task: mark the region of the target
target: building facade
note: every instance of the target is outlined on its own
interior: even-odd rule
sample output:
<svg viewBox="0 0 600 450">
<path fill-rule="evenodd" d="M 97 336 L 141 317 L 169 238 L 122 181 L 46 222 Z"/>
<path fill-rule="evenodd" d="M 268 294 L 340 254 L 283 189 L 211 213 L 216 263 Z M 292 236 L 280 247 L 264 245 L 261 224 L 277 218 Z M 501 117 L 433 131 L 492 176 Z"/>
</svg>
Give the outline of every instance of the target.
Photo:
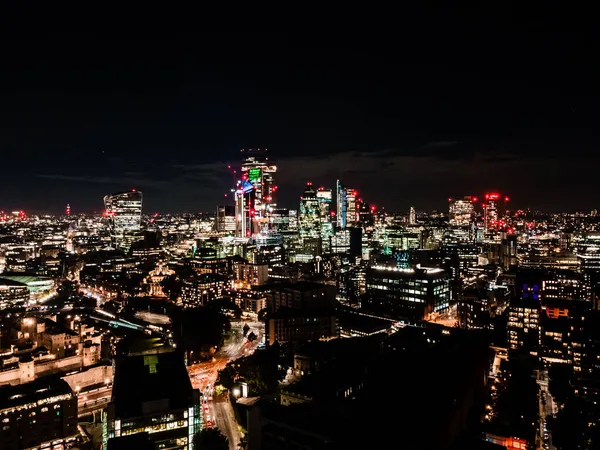
<svg viewBox="0 0 600 450">
<path fill-rule="evenodd" d="M 450 294 L 449 281 L 447 275 L 442 269 L 434 268 L 411 268 L 403 269 L 378 266 L 369 268 L 366 273 L 366 294 L 363 307 L 378 313 L 399 317 L 405 317 L 417 320 L 434 317 L 443 312 L 449 307 Z"/>
<path fill-rule="evenodd" d="M 108 220 L 109 227 L 112 243 L 115 247 L 128 249 L 134 241 L 140 239 L 142 206 L 143 197 L 142 192 L 135 190 L 129 191 L 104 196 L 105 214 Z"/>
<path fill-rule="evenodd" d="M 59 450 L 74 448 L 78 442 L 79 434 L 77 426 L 78 414 L 78 407 L 77 398 L 65 380 L 53 377 L 47 377 L 16 386 L 4 386 L 0 388 L 0 447 L 4 450 L 38 449 Z"/>
</svg>

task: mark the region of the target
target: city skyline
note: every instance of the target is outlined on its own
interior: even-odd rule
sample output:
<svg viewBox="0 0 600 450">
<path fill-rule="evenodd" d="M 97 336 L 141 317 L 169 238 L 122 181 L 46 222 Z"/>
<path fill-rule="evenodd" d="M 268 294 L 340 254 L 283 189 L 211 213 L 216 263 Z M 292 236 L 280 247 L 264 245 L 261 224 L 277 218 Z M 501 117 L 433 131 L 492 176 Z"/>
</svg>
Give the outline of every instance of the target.
<svg viewBox="0 0 600 450">
<path fill-rule="evenodd" d="M 307 181 L 333 188 L 337 177 L 386 209 L 403 212 L 413 205 L 425 210 L 445 208 L 445 198 L 494 190 L 509 193 L 517 205 L 552 211 L 593 209 L 598 188 L 586 184 L 598 159 L 594 151 L 600 143 L 593 130 L 599 116 L 595 104 L 598 69 L 590 57 L 599 43 L 595 36 L 549 33 L 553 21 L 543 14 L 536 22 L 502 28 L 501 17 L 474 23 L 459 14 L 441 15 L 433 13 L 422 30 L 366 37 L 281 34 L 183 34 L 166 41 L 105 41 L 92 34 L 56 34 L 42 40 L 3 42 L 8 70 L 0 75 L 2 96 L 0 146 L 7 171 L 0 182 L 1 208 L 59 212 L 69 203 L 74 212 L 101 210 L 99 199 L 107 193 L 136 188 L 146 192 L 148 211 L 171 212 L 213 211 L 229 187 L 228 165 L 239 164 L 238 151 L 242 148 L 268 148 L 279 166 L 280 204 L 292 208 Z M 477 40 L 448 31 L 455 26 L 479 35 Z M 546 32 L 547 39 L 538 40 L 536 32 Z"/>
</svg>

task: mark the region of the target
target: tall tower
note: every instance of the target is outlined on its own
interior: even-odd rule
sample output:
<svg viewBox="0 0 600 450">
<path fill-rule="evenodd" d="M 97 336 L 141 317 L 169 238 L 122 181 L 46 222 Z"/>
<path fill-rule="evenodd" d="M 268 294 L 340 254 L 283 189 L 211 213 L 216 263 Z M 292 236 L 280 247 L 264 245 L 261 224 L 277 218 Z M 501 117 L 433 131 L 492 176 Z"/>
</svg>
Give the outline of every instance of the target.
<svg viewBox="0 0 600 450">
<path fill-rule="evenodd" d="M 506 204 L 509 200 L 509 197 L 503 197 L 498 193 L 489 193 L 484 196 L 485 201 L 483 206 L 484 212 L 484 232 L 488 233 L 497 230 L 505 225 L 504 220 L 506 209 Z"/>
<path fill-rule="evenodd" d="M 411 206 L 409 212 L 409 224 L 412 225 L 416 225 L 416 212 L 414 208 L 414 207 Z"/>
<path fill-rule="evenodd" d="M 123 192 L 104 196 L 105 213 L 104 214 L 108 219 L 110 233 L 112 242 L 115 247 L 127 249 L 139 236 L 141 229 L 141 223 L 142 203 L 143 197 L 142 192 L 135 190 Z"/>
<path fill-rule="evenodd" d="M 336 180 L 336 223 L 337 227 L 341 228 L 345 228 L 347 226 L 346 221 L 346 213 L 347 209 L 346 196 L 346 191 L 343 186 L 340 180 Z"/>
<path fill-rule="evenodd" d="M 300 204 L 299 219 L 301 237 L 319 237 L 320 233 L 320 209 L 319 200 L 311 182 L 308 182 L 301 198 Z"/>
<path fill-rule="evenodd" d="M 328 252 L 330 245 L 330 238 L 333 234 L 333 230 L 331 205 L 333 198 L 333 194 L 331 189 L 325 189 L 324 187 L 320 187 L 316 192 L 319 208 L 320 232 L 324 252 Z"/>
<path fill-rule="evenodd" d="M 356 225 L 358 221 L 359 211 L 359 206 L 358 191 L 354 189 L 346 188 L 346 226 L 350 227 Z"/>
<path fill-rule="evenodd" d="M 249 150 L 241 150 L 246 156 L 241 167 L 242 175 L 242 183 L 247 182 L 251 184 L 253 189 L 249 190 L 246 195 L 248 195 L 246 204 L 248 212 L 250 215 L 250 227 L 248 231 L 252 234 L 264 232 L 270 229 L 270 220 L 273 210 L 276 206 L 275 197 L 277 187 L 274 183 L 273 175 L 277 170 L 277 165 L 266 156 L 267 149 Z"/>
</svg>

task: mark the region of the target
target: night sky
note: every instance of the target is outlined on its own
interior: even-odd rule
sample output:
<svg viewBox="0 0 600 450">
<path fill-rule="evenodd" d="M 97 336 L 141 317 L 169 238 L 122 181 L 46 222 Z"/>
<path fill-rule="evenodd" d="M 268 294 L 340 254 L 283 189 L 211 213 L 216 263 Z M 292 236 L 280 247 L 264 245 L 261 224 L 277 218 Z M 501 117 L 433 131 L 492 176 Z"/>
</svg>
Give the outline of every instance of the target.
<svg viewBox="0 0 600 450">
<path fill-rule="evenodd" d="M 241 148 L 266 148 L 278 164 L 279 205 L 296 208 L 306 180 L 334 189 L 337 176 L 360 191 L 365 200 L 393 211 L 406 211 L 412 204 L 418 209 L 446 208 L 448 196 L 475 195 L 494 189 L 510 195 L 514 206 L 568 211 L 600 207 L 599 156 L 599 48 L 597 36 L 549 32 L 556 24 L 541 14 L 533 21 L 510 22 L 498 17 L 477 18 L 441 10 L 406 28 L 380 33 L 353 31 L 335 33 L 261 34 L 180 34 L 169 40 L 111 40 L 92 34 L 57 34 L 34 40 L 5 40 L 1 41 L 0 102 L 0 210 L 24 209 L 30 212 L 61 212 L 69 202 L 74 213 L 100 211 L 105 193 L 135 188 L 145 192 L 145 212 L 185 212 L 214 211 L 232 184 L 226 165 L 239 162 Z"/>
</svg>

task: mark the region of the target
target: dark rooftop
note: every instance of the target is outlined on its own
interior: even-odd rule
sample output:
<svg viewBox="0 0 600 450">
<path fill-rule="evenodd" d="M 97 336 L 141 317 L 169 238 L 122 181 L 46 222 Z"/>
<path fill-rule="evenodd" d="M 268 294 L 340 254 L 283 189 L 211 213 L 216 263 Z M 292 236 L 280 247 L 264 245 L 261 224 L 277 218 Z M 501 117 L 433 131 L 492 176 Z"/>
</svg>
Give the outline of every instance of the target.
<svg viewBox="0 0 600 450">
<path fill-rule="evenodd" d="M 29 383 L 12 386 L 4 386 L 0 387 L 0 409 L 10 408 L 39 400 L 45 398 L 65 394 L 73 394 L 70 386 L 63 380 L 57 377 L 50 376 L 38 379 Z"/>
<path fill-rule="evenodd" d="M 24 283 L 0 277 L 0 285 L 5 286 L 25 287 L 26 289 L 27 285 Z"/>
<path fill-rule="evenodd" d="M 107 447 L 108 450 L 152 450 L 155 448 L 154 444 L 151 440 L 147 432 L 140 433 L 114 438 L 109 439 Z"/>
<path fill-rule="evenodd" d="M 121 418 L 136 417 L 161 411 L 186 409 L 194 403 L 194 392 L 183 359 L 183 355 L 178 352 L 169 352 L 131 356 L 116 359 L 114 385 L 111 400 L 115 407 L 115 417 Z"/>
</svg>

